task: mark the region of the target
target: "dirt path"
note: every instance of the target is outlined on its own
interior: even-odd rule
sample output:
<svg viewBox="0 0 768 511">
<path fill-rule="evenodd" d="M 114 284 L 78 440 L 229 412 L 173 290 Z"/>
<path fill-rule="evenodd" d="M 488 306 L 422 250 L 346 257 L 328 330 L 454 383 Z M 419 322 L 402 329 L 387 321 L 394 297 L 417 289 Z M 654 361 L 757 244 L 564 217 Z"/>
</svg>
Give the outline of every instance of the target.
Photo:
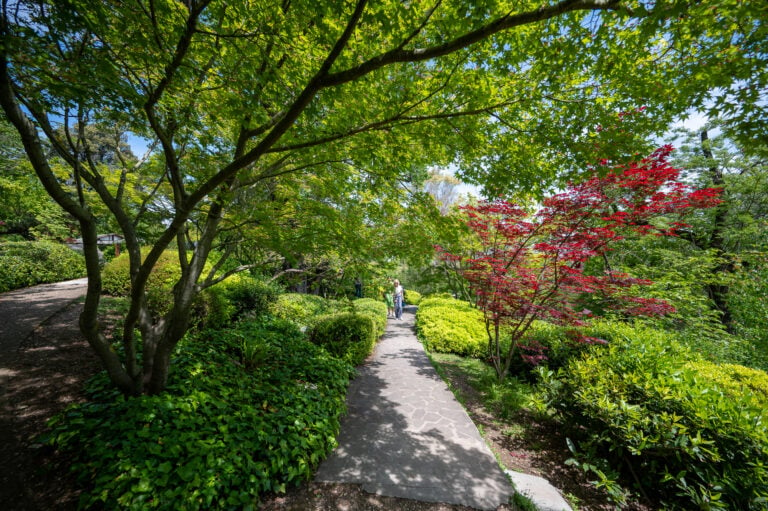
<svg viewBox="0 0 768 511">
<path fill-rule="evenodd" d="M 45 430 L 46 421 L 71 403 L 83 399 L 82 386 L 84 380 L 99 370 L 99 364 L 76 327 L 81 305 L 72 301 L 84 293 L 84 281 L 71 281 L 67 283 L 39 286 L 0 295 L 0 461 L 0 508 L 18 511 L 55 509 L 60 510 L 75 509 L 77 500 L 76 487 L 68 477 L 65 470 L 56 468 L 65 461 L 57 459 L 51 451 L 35 442 L 34 438 Z"/>
</svg>

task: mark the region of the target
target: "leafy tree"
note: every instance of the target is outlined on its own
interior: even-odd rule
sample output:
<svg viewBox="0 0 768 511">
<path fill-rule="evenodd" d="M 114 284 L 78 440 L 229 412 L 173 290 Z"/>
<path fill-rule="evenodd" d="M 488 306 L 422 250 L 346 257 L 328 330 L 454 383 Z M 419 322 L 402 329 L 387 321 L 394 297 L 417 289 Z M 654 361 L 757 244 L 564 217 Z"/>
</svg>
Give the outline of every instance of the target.
<svg viewBox="0 0 768 511">
<path fill-rule="evenodd" d="M 425 189 L 435 200 L 440 210 L 441 214 L 446 215 L 459 198 L 458 193 L 458 188 L 460 181 L 452 175 L 442 173 L 439 168 L 430 172 L 429 178 L 425 184 Z"/>
<path fill-rule="evenodd" d="M 602 274 L 590 274 L 585 270 L 590 259 L 604 257 L 612 245 L 627 234 L 673 236 L 686 224 L 662 216 L 681 216 L 696 209 L 717 206 L 719 190 L 710 188 L 691 191 L 677 179 L 680 171 L 669 166 L 666 159 L 672 147 L 666 146 L 641 161 L 612 169 L 605 177 L 595 176 L 581 184 L 571 184 L 566 191 L 544 200 L 541 208 L 534 214 L 517 205 L 501 200 L 463 207 L 468 215 L 468 224 L 482 245 L 479 255 L 466 259 L 463 274 L 475 293 L 477 306 L 483 311 L 488 339 L 488 352 L 500 381 L 505 378 L 517 348 L 535 320 L 546 320 L 561 324 L 578 324 L 594 313 L 579 306 L 583 295 L 598 295 L 603 306 L 617 309 L 628 315 L 660 315 L 673 309 L 662 300 L 637 296 L 626 292 L 629 287 L 649 282 L 610 269 Z M 443 258 L 462 261 L 462 254 L 450 254 L 437 247 Z"/>
<path fill-rule="evenodd" d="M 101 0 L 10 0 L 3 2 L 0 23 L 0 104 L 20 136 L 35 173 L 49 195 L 78 221 L 84 242 L 89 286 L 80 326 L 117 386 L 127 393 L 159 393 L 166 384 L 172 351 L 187 329 L 194 296 L 221 276 L 201 275 L 231 205 L 244 189 L 291 174 L 308 175 L 332 162 L 352 162 L 354 167 L 395 181 L 415 169 L 458 162 L 466 176 L 493 190 L 547 186 L 563 173 L 574 173 L 598 153 L 613 158 L 634 153 L 645 132 L 661 129 L 672 116 L 706 100 L 711 86 L 728 85 L 764 63 L 764 54 L 753 49 L 762 39 L 762 8 L 751 2 L 626 2 L 619 0 L 527 0 L 510 9 L 505 2 L 414 2 L 258 1 L 184 0 L 109 2 Z M 95 236 L 104 211 L 124 236 L 131 261 L 132 299 L 122 335 L 125 357 L 120 359 L 99 330 L 97 310 L 101 288 Z M 157 144 L 158 154 L 139 165 L 105 166 L 85 127 L 93 123 L 113 123 Z M 174 307 L 163 317 L 151 317 L 145 301 L 146 280 L 161 254 L 172 244 L 192 250 L 178 250 L 181 276 L 173 292 Z M 610 124 L 619 111 L 629 111 L 648 104 L 648 113 L 624 131 L 597 131 L 597 126 Z M 152 207 L 169 213 L 152 231 L 139 228 Z M 337 165 L 332 171 L 339 184 L 348 179 L 347 169 Z M 45 149 L 49 145 L 65 166 L 49 162 Z M 725 61 L 721 55 L 736 42 L 747 50 L 733 49 Z M 142 260 L 141 243 L 153 246 Z M 139 201 L 129 198 L 128 190 L 139 190 Z"/>
</svg>

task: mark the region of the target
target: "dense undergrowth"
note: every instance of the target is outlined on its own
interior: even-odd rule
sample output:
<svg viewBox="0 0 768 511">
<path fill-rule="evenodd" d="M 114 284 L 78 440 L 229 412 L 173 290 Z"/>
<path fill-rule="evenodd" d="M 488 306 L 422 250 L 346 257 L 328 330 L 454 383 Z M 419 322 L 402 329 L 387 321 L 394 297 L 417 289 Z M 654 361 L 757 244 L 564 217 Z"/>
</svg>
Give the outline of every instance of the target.
<svg viewBox="0 0 768 511">
<path fill-rule="evenodd" d="M 492 381 L 491 370 L 483 360 L 457 363 L 486 400 L 493 414 L 503 419 L 524 405 L 550 420 L 556 420 L 567 434 L 573 464 L 585 471 L 587 477 L 619 506 L 634 498 L 642 498 L 662 509 L 765 509 L 768 504 L 768 375 L 761 370 L 713 360 L 713 351 L 691 348 L 689 332 L 684 335 L 642 325 L 602 320 L 578 331 L 541 322 L 535 323 L 520 353 L 530 346 L 548 357 L 535 368 L 521 355 L 504 385 Z M 432 351 L 466 356 L 477 352 L 483 318 L 466 303 L 457 300 L 425 298 L 419 311 L 417 330 L 423 343 Z M 725 361 L 731 360 L 727 345 L 718 348 Z M 593 343 L 576 342 L 581 338 L 589 338 Z"/>
<path fill-rule="evenodd" d="M 319 463 L 336 444 L 340 418 L 345 410 L 345 394 L 355 364 L 369 354 L 386 321 L 386 306 L 368 301 L 334 302 L 305 295 L 282 295 L 273 303 L 268 303 L 272 290 L 260 283 L 241 279 L 220 291 L 237 321 L 224 328 L 205 328 L 188 335 L 177 347 L 167 390 L 155 396 L 123 397 L 102 373 L 88 383 L 89 402 L 71 407 L 51 421 L 51 431 L 43 440 L 74 459 L 71 468 L 84 488 L 80 504 L 84 508 L 125 509 L 254 509 L 263 493 L 284 491 L 286 486 L 308 480 Z M 335 340 L 334 349 L 329 351 L 327 338 L 306 333 L 306 324 L 327 325 L 333 332 L 346 331 L 348 336 Z M 363 334 L 349 326 L 364 325 Z M 284 319 L 293 313 L 301 322 Z"/>
<path fill-rule="evenodd" d="M 22 241 L 0 243 L 0 292 L 31 286 L 44 283 L 49 283 L 78 278 L 85 276 L 85 263 L 83 255 L 61 244 L 45 241 L 34 242 Z"/>
</svg>

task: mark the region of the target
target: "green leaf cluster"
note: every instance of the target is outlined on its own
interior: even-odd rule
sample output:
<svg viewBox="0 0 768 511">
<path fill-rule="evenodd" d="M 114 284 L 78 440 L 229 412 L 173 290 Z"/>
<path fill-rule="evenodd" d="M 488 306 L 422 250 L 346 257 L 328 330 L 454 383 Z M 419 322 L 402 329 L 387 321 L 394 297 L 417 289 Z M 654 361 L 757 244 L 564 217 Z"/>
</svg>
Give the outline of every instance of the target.
<svg viewBox="0 0 768 511">
<path fill-rule="evenodd" d="M 362 298 L 353 301 L 354 311 L 360 314 L 367 315 L 374 321 L 375 331 L 375 336 L 378 340 L 383 334 L 386 327 L 387 319 L 387 308 L 385 303 L 371 298 Z"/>
<path fill-rule="evenodd" d="M 438 297 L 438 298 L 427 297 L 421 301 L 416 315 L 417 335 L 428 351 L 443 353 L 450 353 L 470 357 L 480 358 L 488 354 L 488 335 L 485 329 L 483 316 L 482 312 L 476 309 L 467 302 L 449 298 Z"/>
<path fill-rule="evenodd" d="M 361 365 L 372 352 L 378 338 L 376 324 L 370 314 L 349 312 L 344 312 L 317 317 L 308 333 L 308 337 L 311 342 L 322 347 L 335 357 L 346 361 L 355 366 Z"/>
<path fill-rule="evenodd" d="M 414 290 L 410 289 L 404 289 L 404 299 L 405 303 L 418 306 L 422 299 L 422 295 L 418 292 Z"/>
<path fill-rule="evenodd" d="M 620 474 L 635 482 L 636 489 L 663 503 L 665 509 L 764 509 L 768 495 L 768 436 L 765 373 L 731 365 L 721 366 L 703 362 L 693 353 L 662 331 L 613 323 L 600 323 L 590 329 L 590 334 L 609 341 L 608 346 L 592 350 L 582 358 L 574 358 L 558 373 L 541 368 L 542 387 L 558 417 L 570 430 L 576 463 L 596 476 L 598 485 L 615 489 L 615 477 Z M 622 493 L 616 490 L 614 494 L 619 501 Z"/>
<path fill-rule="evenodd" d="M 46 441 L 72 456 L 71 470 L 86 487 L 80 503 L 83 508 L 130 509 L 256 509 L 260 493 L 285 491 L 286 486 L 309 478 L 320 461 L 334 447 L 340 416 L 344 411 L 346 390 L 353 368 L 305 340 L 297 328 L 286 322 L 265 320 L 241 322 L 231 331 L 209 331 L 180 343 L 167 391 L 159 395 L 125 398 L 112 388 L 104 374 L 90 382 L 91 401 L 72 407 L 51 421 L 52 429 Z M 243 364 L 250 341 L 263 346 L 261 365 Z"/>
<path fill-rule="evenodd" d="M 318 316 L 335 312 L 341 309 L 341 303 L 334 300 L 329 300 L 316 295 L 297 293 L 286 293 L 280 295 L 270 308 L 270 313 L 278 318 L 292 321 L 303 327 L 310 327 Z"/>
<path fill-rule="evenodd" d="M 48 283 L 77 278 L 85 276 L 85 262 L 81 254 L 61 244 L 47 241 L 30 242 L 22 241 L 0 243 L 0 292 L 21 288 L 43 283 Z"/>
</svg>

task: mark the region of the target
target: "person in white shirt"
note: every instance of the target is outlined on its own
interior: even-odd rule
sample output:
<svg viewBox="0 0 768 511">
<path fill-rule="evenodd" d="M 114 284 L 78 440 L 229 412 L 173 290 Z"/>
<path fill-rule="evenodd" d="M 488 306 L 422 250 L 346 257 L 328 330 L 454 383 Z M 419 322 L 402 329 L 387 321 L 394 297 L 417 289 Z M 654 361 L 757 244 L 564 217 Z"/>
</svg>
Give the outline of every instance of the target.
<svg viewBox="0 0 768 511">
<path fill-rule="evenodd" d="M 397 278 L 394 282 L 394 292 L 393 294 L 395 310 L 395 319 L 402 319 L 403 306 L 404 290 Z"/>
</svg>

